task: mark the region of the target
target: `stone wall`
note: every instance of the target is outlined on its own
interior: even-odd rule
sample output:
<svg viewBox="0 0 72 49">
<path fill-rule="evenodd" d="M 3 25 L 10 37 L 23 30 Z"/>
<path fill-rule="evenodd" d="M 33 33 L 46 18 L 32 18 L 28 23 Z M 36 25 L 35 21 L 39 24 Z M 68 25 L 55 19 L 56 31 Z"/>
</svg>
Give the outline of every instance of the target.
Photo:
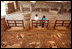
<svg viewBox="0 0 72 49">
<path fill-rule="evenodd" d="M 60 2 L 47 2 L 41 1 L 37 1 L 34 7 L 33 11 L 38 11 L 39 13 L 40 10 L 45 11 L 42 9 L 46 9 L 46 8 L 51 10 L 52 9 L 55 11 L 59 11 L 60 10 L 62 5 L 63 5 L 63 8 L 69 11 L 70 8 L 71 10 L 71 2 L 62 2 L 64 3 Z M 22 6 L 23 9 L 29 8 L 30 9 L 31 3 L 27 1 L 18 1 L 19 6 Z M 23 11 L 27 11 L 26 10 L 23 10 Z M 27 10 L 28 11 L 29 11 L 31 10 Z M 62 11 L 63 11 L 63 10 L 62 9 Z"/>
<path fill-rule="evenodd" d="M 5 23 L 5 18 L 3 17 L 1 17 L 1 31 L 5 31 L 7 28 L 6 21 Z"/>
<path fill-rule="evenodd" d="M 8 3 L 7 5 L 8 7 L 7 14 L 9 14 L 15 12 L 15 9 L 13 1 L 12 3 Z"/>
<path fill-rule="evenodd" d="M 45 11 L 45 12 L 36 12 L 36 11 L 31 13 L 31 20 L 33 20 L 35 16 L 35 14 L 38 14 L 39 17 L 39 20 L 41 20 L 42 16 L 45 15 L 46 16 L 46 20 L 49 20 L 50 21 L 50 24 L 54 24 L 55 23 L 55 20 L 71 20 L 71 14 L 68 13 L 65 13 L 65 14 L 57 14 L 57 12 L 56 12 L 58 9 L 55 8 L 51 9 L 56 11 L 47 12 Z M 28 12 L 16 12 L 16 13 L 13 13 L 9 15 L 6 15 L 6 20 L 20 20 L 21 19 L 24 20 L 24 16 L 23 15 L 24 13 L 28 13 Z M 52 3 L 40 3 L 39 2 L 35 5 L 38 6 L 38 9 L 35 10 L 40 11 L 38 10 L 40 5 L 40 6 L 41 9 L 46 8 L 46 7 L 44 7 L 44 6 L 52 7 L 52 6 L 55 7 L 58 6 L 61 7 L 61 3 L 54 3 L 52 4 Z M 18 1 L 19 5 L 23 5 L 23 8 L 29 8 L 30 7 L 30 3 L 27 2 L 21 2 L 21 1 Z M 67 6 L 69 5 L 70 8 L 70 3 L 69 2 Z M 66 4 L 64 4 L 66 6 L 67 3 Z M 39 5 L 37 5 L 37 4 L 39 4 Z M 43 5 L 42 7 L 41 5 Z M 50 6 L 48 6 L 49 4 Z M 54 6 L 54 5 L 56 5 L 56 6 Z M 49 8 L 48 10 L 50 10 Z M 53 4 L 55 4 L 53 5 Z M 57 5 L 56 4 L 57 4 Z"/>
</svg>

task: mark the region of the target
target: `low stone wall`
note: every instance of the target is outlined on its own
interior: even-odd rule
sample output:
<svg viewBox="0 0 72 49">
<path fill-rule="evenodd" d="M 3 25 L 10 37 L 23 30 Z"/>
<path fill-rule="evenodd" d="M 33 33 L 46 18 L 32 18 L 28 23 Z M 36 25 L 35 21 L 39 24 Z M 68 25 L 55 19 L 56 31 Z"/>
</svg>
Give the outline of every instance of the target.
<svg viewBox="0 0 72 49">
<path fill-rule="evenodd" d="M 1 17 L 1 31 L 5 31 L 7 29 L 7 25 L 5 21 L 5 18 L 3 17 Z"/>
</svg>

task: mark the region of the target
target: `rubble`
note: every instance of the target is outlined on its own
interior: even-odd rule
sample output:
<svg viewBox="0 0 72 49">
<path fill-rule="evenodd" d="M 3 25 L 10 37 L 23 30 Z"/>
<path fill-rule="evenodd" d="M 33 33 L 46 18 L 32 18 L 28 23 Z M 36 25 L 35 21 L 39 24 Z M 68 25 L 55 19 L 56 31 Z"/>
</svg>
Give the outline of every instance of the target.
<svg viewBox="0 0 72 49">
<path fill-rule="evenodd" d="M 57 46 L 52 46 L 52 48 L 57 48 Z"/>
<path fill-rule="evenodd" d="M 5 35 L 7 35 L 7 39 L 6 42 L 7 40 L 7 45 L 5 46 L 1 46 L 1 48 L 58 48 L 63 47 L 64 48 L 68 47 L 69 48 L 71 44 L 71 39 L 69 35 L 72 33 L 69 31 L 65 31 L 61 30 L 63 31 L 53 30 L 48 30 L 45 32 L 39 31 L 35 32 L 37 31 L 33 31 L 29 32 L 31 31 L 25 33 L 21 32 L 22 31 L 16 32 L 12 33 L 14 32 L 8 32 L 6 33 L 6 32 L 0 35 L 2 36 L 1 38 L 4 39 L 5 39 L 6 36 L 3 35 L 7 34 Z M 2 38 L 3 36 L 4 36 L 4 38 Z M 64 32 L 65 32 L 65 33 L 61 33 Z M 66 32 L 67 32 L 68 33 L 66 33 Z M 9 36 L 9 37 L 8 38 L 8 36 Z M 10 38 L 10 36 L 11 36 L 11 37 Z M 68 37 L 69 37 L 69 38 L 68 39 Z M 17 41 L 17 39 L 18 39 L 18 40 Z M 6 43 L 5 42 L 5 44 L 6 44 Z M 61 45 L 63 46 L 60 46 Z"/>
<path fill-rule="evenodd" d="M 49 41 L 50 44 L 54 44 L 56 42 L 52 41 Z"/>
<path fill-rule="evenodd" d="M 23 39 L 24 37 L 24 35 L 22 34 L 20 34 Z"/>
<path fill-rule="evenodd" d="M 57 33 L 57 35 L 60 39 L 62 36 L 62 34 L 61 33 Z"/>
<path fill-rule="evenodd" d="M 40 42 L 35 43 L 38 44 L 40 44 Z"/>
<path fill-rule="evenodd" d="M 31 42 L 33 43 L 28 43 L 31 44 L 36 44 L 36 42 Z"/>
<path fill-rule="evenodd" d="M 20 39 L 24 38 L 24 35 L 22 34 L 18 35 L 15 37 L 18 39 Z"/>
<path fill-rule="evenodd" d="M 7 46 L 7 42 L 6 41 L 2 41 L 1 44 L 2 48 L 3 47 Z"/>
<path fill-rule="evenodd" d="M 40 46 L 36 46 L 35 48 L 40 48 Z"/>
<path fill-rule="evenodd" d="M 20 44 L 13 44 L 12 46 L 8 45 L 4 48 L 21 48 Z"/>
</svg>

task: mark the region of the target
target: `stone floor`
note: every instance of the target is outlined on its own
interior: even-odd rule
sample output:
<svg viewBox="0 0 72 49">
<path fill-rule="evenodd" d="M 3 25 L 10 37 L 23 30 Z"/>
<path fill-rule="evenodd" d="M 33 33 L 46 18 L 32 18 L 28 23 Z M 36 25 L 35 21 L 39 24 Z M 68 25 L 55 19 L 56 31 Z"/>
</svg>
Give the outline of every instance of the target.
<svg viewBox="0 0 72 49">
<path fill-rule="evenodd" d="M 71 30 L 66 28 L 67 29 L 63 29 L 65 30 L 58 28 L 60 29 L 52 30 L 54 29 L 50 30 L 52 29 L 40 28 L 33 28 L 29 31 L 27 31 L 20 29 L 22 30 L 19 30 L 15 29 L 17 30 L 13 29 L 15 30 L 10 29 L 9 31 L 9 29 L 6 31 L 5 32 L 1 31 L 1 48 L 71 48 Z"/>
<path fill-rule="evenodd" d="M 40 21 L 43 16 L 44 15 L 45 15 L 47 20 L 71 20 L 71 13 L 56 14 L 55 12 L 51 13 L 53 12 L 32 12 L 31 15 L 31 20 L 34 19 L 36 14 L 38 14 L 39 19 Z M 24 20 L 24 17 L 25 13 L 29 13 L 27 11 L 25 12 L 16 11 L 16 12 L 9 14 L 8 13 L 5 17 L 6 20 Z"/>
</svg>

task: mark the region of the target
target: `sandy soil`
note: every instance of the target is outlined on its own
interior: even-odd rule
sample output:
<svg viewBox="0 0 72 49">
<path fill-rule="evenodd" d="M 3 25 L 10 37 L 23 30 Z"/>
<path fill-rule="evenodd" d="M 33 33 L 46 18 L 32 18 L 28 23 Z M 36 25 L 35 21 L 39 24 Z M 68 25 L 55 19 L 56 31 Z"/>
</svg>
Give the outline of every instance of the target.
<svg viewBox="0 0 72 49">
<path fill-rule="evenodd" d="M 15 29 L 17 30 L 10 29 L 9 31 L 9 29 L 6 31 L 5 32 L 1 32 L 1 48 L 71 48 L 71 30 L 67 29 L 69 30 L 59 30 L 55 29 L 57 30 L 53 30 L 42 28 L 32 28 L 30 31 L 20 30 Z"/>
</svg>

